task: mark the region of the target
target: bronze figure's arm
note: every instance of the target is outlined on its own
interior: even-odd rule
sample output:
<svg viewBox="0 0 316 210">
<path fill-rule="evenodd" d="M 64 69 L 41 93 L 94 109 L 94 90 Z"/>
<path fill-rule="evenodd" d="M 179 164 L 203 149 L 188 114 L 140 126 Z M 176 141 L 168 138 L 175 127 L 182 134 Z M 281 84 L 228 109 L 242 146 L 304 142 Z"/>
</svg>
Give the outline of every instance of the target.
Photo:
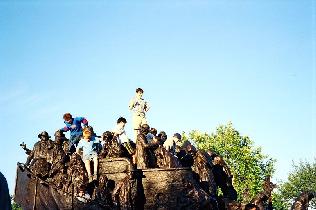
<svg viewBox="0 0 316 210">
<path fill-rule="evenodd" d="M 25 149 L 25 153 L 28 155 L 30 155 L 32 150 L 31 150 L 27 148 L 25 143 L 23 142 L 19 145 L 21 146 L 24 151 Z"/>
</svg>

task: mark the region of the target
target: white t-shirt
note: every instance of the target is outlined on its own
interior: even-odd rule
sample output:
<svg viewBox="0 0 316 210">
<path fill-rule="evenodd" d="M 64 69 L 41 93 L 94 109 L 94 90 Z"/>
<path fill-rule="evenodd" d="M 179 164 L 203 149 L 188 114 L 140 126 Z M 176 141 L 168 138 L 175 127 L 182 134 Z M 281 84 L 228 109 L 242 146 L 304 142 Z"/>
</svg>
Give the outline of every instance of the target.
<svg viewBox="0 0 316 210">
<path fill-rule="evenodd" d="M 138 99 L 137 97 L 133 97 L 130 102 L 130 104 L 134 104 L 132 105 L 134 106 L 129 108 L 133 111 L 133 113 L 137 115 L 142 116 L 144 117 L 145 115 L 145 111 L 146 113 L 149 109 L 150 108 L 148 102 L 147 102 L 142 98 Z"/>
<path fill-rule="evenodd" d="M 173 136 L 172 138 L 168 138 L 164 143 L 163 146 L 168 150 L 170 150 L 174 145 L 174 141 Z"/>
<path fill-rule="evenodd" d="M 118 124 L 113 130 L 114 134 L 117 135 L 117 140 L 120 144 L 129 142 L 129 140 L 127 136 L 124 128 L 119 128 Z"/>
<path fill-rule="evenodd" d="M 163 145 L 167 150 L 174 149 L 176 149 L 172 147 L 176 146 L 180 146 L 180 142 L 177 138 L 173 137 L 169 138 L 165 141 Z"/>
</svg>

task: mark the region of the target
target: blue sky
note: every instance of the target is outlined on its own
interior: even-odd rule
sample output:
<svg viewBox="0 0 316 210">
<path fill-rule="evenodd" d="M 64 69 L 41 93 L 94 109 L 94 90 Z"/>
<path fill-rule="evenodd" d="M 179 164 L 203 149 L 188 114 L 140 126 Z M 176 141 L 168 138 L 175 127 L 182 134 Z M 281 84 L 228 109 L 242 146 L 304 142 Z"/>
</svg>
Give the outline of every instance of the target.
<svg viewBox="0 0 316 210">
<path fill-rule="evenodd" d="M 261 146 L 264 153 L 277 160 L 277 169 L 274 180 L 284 180 L 291 169 L 292 163 L 301 160 L 313 161 L 316 152 L 315 30 L 315 2 L 309 1 L 149 1 L 32 1 L 0 1 L 0 108 L 2 143 L 0 150 L 0 171 L 7 177 L 12 194 L 14 190 L 16 163 L 26 161 L 26 156 L 18 144 L 23 141 L 31 148 L 37 140 L 37 134 L 46 129 L 51 135 L 59 128 L 63 127 L 62 114 L 67 112 L 86 117 L 98 134 L 113 128 L 116 120 L 121 115 L 132 121 L 128 108 L 128 102 L 137 87 L 145 89 L 144 98 L 148 100 L 152 107 L 148 114 L 150 125 L 169 134 L 196 129 L 206 133 L 214 132 L 217 126 L 231 121 L 236 129 L 243 135 L 247 135 L 254 141 L 256 146 Z M 132 136 L 131 123 L 127 123 L 127 133 Z"/>
</svg>

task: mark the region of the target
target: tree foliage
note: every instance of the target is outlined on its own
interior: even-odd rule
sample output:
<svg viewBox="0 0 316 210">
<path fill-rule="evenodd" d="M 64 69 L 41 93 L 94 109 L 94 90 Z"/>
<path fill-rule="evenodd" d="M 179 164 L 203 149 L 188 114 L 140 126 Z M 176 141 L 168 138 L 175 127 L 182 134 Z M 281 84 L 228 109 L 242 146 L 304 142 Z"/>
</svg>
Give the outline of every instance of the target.
<svg viewBox="0 0 316 210">
<path fill-rule="evenodd" d="M 11 206 L 12 210 L 22 210 L 22 208 L 16 203 L 15 202 L 12 195 L 11 197 L 10 195 L 11 199 Z"/>
<path fill-rule="evenodd" d="M 279 189 L 277 193 L 275 193 L 275 197 L 276 197 L 275 203 L 282 203 L 287 207 L 285 208 L 289 208 L 293 202 L 293 198 L 294 199 L 299 196 L 301 192 L 306 191 L 312 192 L 316 192 L 316 159 L 313 160 L 315 161 L 311 163 L 307 162 L 301 161 L 297 164 L 293 164 L 293 170 L 289 175 L 287 181 L 281 184 L 278 189 Z M 315 209 L 316 209 L 316 199 L 313 199 L 310 203 L 311 207 Z M 281 208 L 277 208 L 276 206 L 276 209 L 283 209 Z"/>
<path fill-rule="evenodd" d="M 14 203 L 12 203 L 12 210 L 22 210 L 22 209 L 18 204 Z"/>
<path fill-rule="evenodd" d="M 262 190 L 262 183 L 267 176 L 271 176 L 274 171 L 274 160 L 263 154 L 260 147 L 255 147 L 253 142 L 249 137 L 240 135 L 240 133 L 234 128 L 231 122 L 226 125 L 221 125 L 217 128 L 215 133 L 208 134 L 193 130 L 188 135 L 184 135 L 184 140 L 190 139 L 196 143 L 198 149 L 207 151 L 210 150 L 222 156 L 230 168 L 233 175 L 233 184 L 238 193 L 238 200 L 241 202 L 248 202 L 258 193 Z"/>
</svg>

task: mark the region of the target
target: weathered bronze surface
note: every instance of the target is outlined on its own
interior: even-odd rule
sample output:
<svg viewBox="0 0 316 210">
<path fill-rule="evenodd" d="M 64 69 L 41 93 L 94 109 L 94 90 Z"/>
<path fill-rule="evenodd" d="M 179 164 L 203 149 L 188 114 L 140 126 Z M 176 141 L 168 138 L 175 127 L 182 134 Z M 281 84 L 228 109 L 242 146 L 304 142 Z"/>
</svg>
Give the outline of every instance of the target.
<svg viewBox="0 0 316 210">
<path fill-rule="evenodd" d="M 291 210 L 308 210 L 308 208 L 310 200 L 316 197 L 316 192 L 307 192 L 305 191 L 301 193 L 295 200 L 291 208 Z"/>
<path fill-rule="evenodd" d="M 21 146 L 28 156 L 26 164 L 18 163 L 16 180 L 15 201 L 25 210 L 42 210 L 61 209 L 65 210 L 80 209 L 147 210 L 194 210 L 199 209 L 203 210 L 242 209 L 244 205 L 236 202 L 237 194 L 232 184 L 232 175 L 228 166 L 221 157 L 197 150 L 189 143 L 184 146 L 176 148 L 174 152 L 167 150 L 155 139 L 148 143 L 146 136 L 147 130 L 143 129 L 137 138 L 136 145 L 131 142 L 120 145 L 111 132 L 104 132 L 101 143 L 103 147 L 98 150 L 98 171 L 97 178 L 93 180 L 88 179 L 87 172 L 81 154 L 69 153 L 67 146 L 68 141 L 62 132 L 55 132 L 55 141 L 51 140 L 47 132 L 43 132 L 38 135 L 40 139 L 30 151 L 23 142 Z M 272 208 L 271 193 L 275 187 L 268 176 L 263 185 L 263 190 L 250 202 L 258 206 L 260 210 Z M 293 210 L 307 209 L 308 203 L 315 194 L 306 192 L 301 194 L 292 206 Z M 223 196 L 217 196 L 217 188 L 222 190 Z"/>
<path fill-rule="evenodd" d="M 18 164 L 15 194 L 15 201 L 25 209 L 121 209 L 216 209 L 212 207 L 208 196 L 194 179 L 190 168 L 150 169 L 140 170 L 134 169 L 129 160 L 125 158 L 103 159 L 99 161 L 99 183 L 89 183 L 93 190 L 91 199 L 88 203 L 79 202 L 76 198 L 79 188 L 78 186 L 85 182 L 83 176 L 78 174 L 82 167 L 81 163 L 78 163 L 77 155 L 72 155 L 69 168 L 74 168 L 67 172 L 68 178 L 60 187 L 56 186 L 54 179 L 48 181 L 44 181 L 34 174 L 23 164 Z"/>
</svg>

